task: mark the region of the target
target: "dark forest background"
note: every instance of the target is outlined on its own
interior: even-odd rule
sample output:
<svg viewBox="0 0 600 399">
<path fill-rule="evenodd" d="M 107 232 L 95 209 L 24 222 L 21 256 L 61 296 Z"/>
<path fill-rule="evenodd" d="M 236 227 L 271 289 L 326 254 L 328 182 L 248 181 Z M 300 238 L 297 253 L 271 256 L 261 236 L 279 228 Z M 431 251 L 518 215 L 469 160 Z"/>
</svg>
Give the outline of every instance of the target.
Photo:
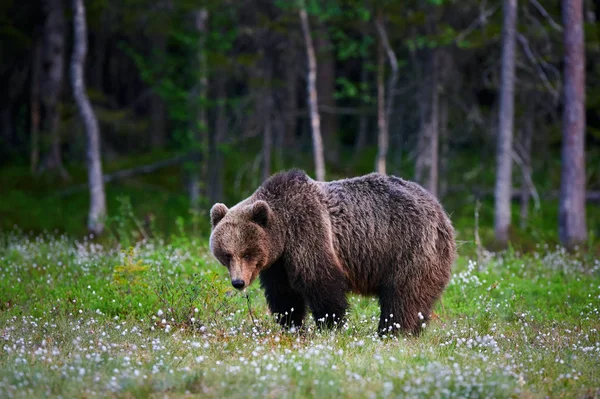
<svg viewBox="0 0 600 399">
<path fill-rule="evenodd" d="M 249 195 L 269 174 L 296 166 L 317 178 L 314 120 L 318 116 L 326 181 L 380 170 L 419 182 L 439 197 L 457 226 L 459 241 L 473 241 L 476 235 L 488 246 L 503 246 L 509 241 L 526 249 L 540 242 L 593 245 L 600 231 L 600 91 L 600 39 L 597 20 L 600 1 L 481 0 L 377 1 L 289 1 L 89 0 L 84 3 L 87 49 L 83 65 L 85 90 L 97 122 L 106 212 L 100 227 L 90 223 L 90 121 L 74 95 L 73 74 L 76 34 L 74 12 L 77 1 L 5 1 L 0 2 L 0 205 L 0 229 L 46 230 L 78 235 L 90 230 L 115 232 L 127 222 L 142 236 L 181 229 L 207 236 L 209 208 L 216 201 L 232 204 Z M 310 112 L 310 47 L 315 51 L 314 88 L 318 106 Z M 577 103 L 584 107 L 574 114 L 575 127 L 564 121 L 565 109 L 577 110 Z M 584 152 L 564 148 L 565 143 L 586 142 Z M 576 90 L 579 75 L 585 76 L 585 93 Z M 576 42 L 579 27 L 585 44 L 579 54 Z"/>
</svg>

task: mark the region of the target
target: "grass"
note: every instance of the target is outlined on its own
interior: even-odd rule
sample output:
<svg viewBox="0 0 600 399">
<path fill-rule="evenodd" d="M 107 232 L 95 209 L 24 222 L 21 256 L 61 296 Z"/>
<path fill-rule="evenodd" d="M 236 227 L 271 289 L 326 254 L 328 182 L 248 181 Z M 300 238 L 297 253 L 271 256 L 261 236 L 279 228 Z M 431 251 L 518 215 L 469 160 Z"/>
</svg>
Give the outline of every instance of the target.
<svg viewBox="0 0 600 399">
<path fill-rule="evenodd" d="M 600 253 L 596 238 L 600 235 L 600 208 L 590 203 L 587 214 L 590 242 L 580 254 L 567 254 L 557 246 L 557 201 L 542 201 L 541 209 L 531 215 L 528 227 L 511 231 L 513 248 L 500 253 L 479 253 L 473 245 L 475 198 L 460 192 L 443 200 L 456 228 L 461 252 L 450 283 L 423 337 L 378 338 L 375 332 L 380 312 L 376 299 L 352 296 L 348 323 L 338 332 L 317 331 L 312 320 L 303 332 L 282 332 L 268 311 L 258 283 L 241 293 L 232 290 L 225 269 L 217 264 L 207 248 L 208 217 L 189 213 L 182 170 L 176 167 L 107 185 L 109 216 L 106 236 L 99 239 L 85 236 L 87 190 L 67 190 L 86 181 L 82 165 L 69 165 L 72 181 L 63 183 L 50 174 L 32 178 L 25 165 L 0 169 L 0 185 L 4 189 L 0 207 L 0 397 L 190 397 L 421 397 L 425 398 L 470 397 L 600 397 Z M 226 158 L 225 180 L 232 183 L 225 188 L 226 203 L 234 203 L 258 185 L 250 172 L 255 162 L 251 151 Z M 474 158 L 456 157 L 450 175 L 462 183 L 492 187 L 493 171 Z M 479 215 L 481 241 L 490 248 L 493 241 L 493 201 L 483 198 Z M 169 157 L 169 153 L 128 157 L 105 164 L 107 173 Z M 367 154 L 353 170 L 328 171 L 332 178 L 371 171 L 372 155 Z M 538 179 L 540 189 L 556 188 L 552 170 Z M 518 204 L 513 204 L 513 226 L 517 226 Z"/>
<path fill-rule="evenodd" d="M 311 320 L 305 332 L 282 332 L 268 311 L 257 283 L 244 293 L 232 292 L 225 269 L 214 261 L 204 240 L 193 241 L 186 233 L 175 234 L 168 240 L 131 241 L 128 245 L 102 245 L 89 239 L 75 240 L 66 236 L 30 235 L 17 231 L 3 234 L 0 245 L 0 397 L 190 397 L 378 397 L 599 397 L 600 389 L 600 260 L 589 254 L 570 255 L 558 248 L 542 246 L 524 255 L 511 250 L 486 256 L 478 264 L 464 245 L 452 280 L 423 337 L 378 338 L 375 332 L 379 311 L 376 299 L 352 296 L 348 323 L 338 332 L 318 331 Z"/>
</svg>

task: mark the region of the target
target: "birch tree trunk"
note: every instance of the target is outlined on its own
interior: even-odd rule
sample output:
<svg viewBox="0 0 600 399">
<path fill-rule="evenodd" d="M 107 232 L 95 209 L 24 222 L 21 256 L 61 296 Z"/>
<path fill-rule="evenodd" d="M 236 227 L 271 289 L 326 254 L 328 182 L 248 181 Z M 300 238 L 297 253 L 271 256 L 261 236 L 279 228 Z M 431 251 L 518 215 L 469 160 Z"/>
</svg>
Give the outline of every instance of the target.
<svg viewBox="0 0 600 399">
<path fill-rule="evenodd" d="M 562 0 L 563 27 L 565 56 L 564 57 L 564 104 L 562 124 L 563 133 L 562 148 L 562 163 L 559 212 L 559 237 L 561 242 L 567 249 L 572 250 L 578 245 L 583 244 L 587 238 L 585 199 L 585 62 L 582 0 Z"/>
<path fill-rule="evenodd" d="M 393 92 L 397 80 L 398 68 L 396 56 L 389 42 L 384 25 L 383 11 L 380 8 L 375 23 L 379 36 L 378 57 L 378 123 L 379 130 L 378 139 L 378 152 L 376 166 L 377 172 L 384 174 L 386 173 L 387 156 L 389 145 L 389 123 L 393 106 Z M 387 100 L 385 97 L 385 88 L 384 83 L 385 67 L 384 50 L 388 57 L 391 68 L 391 74 L 387 89 Z"/>
<path fill-rule="evenodd" d="M 417 157 L 415 171 L 415 179 L 426 189 L 436 196 L 438 191 L 438 167 L 439 127 L 439 74 L 438 49 L 434 48 L 428 50 L 426 65 L 426 72 L 421 102 L 421 130 L 417 146 Z"/>
<path fill-rule="evenodd" d="M 90 207 L 88 217 L 88 231 L 99 234 L 104 230 L 104 221 L 106 214 L 106 199 L 105 195 L 101 159 L 100 142 L 98 122 L 88 98 L 85 90 L 84 71 L 84 66 L 87 50 L 87 33 L 85 9 L 83 0 L 73 0 L 73 25 L 74 29 L 73 36 L 74 40 L 71 64 L 71 71 L 73 94 L 81 117 L 84 123 L 87 137 L 87 157 L 88 179 L 90 194 Z"/>
<path fill-rule="evenodd" d="M 512 154 L 514 106 L 515 54 L 517 11 L 517 0 L 504 0 L 503 11 L 504 15 L 503 30 L 500 99 L 497 150 L 497 164 L 495 194 L 495 238 L 499 246 L 505 247 L 508 243 L 511 220 L 512 165 Z"/>
<path fill-rule="evenodd" d="M 308 98 L 312 131 L 312 136 L 315 165 L 316 179 L 320 181 L 325 181 L 325 165 L 324 160 L 323 145 L 320 127 L 320 118 L 318 108 L 318 99 L 316 85 L 316 60 L 314 48 L 311 35 L 307 13 L 303 1 L 300 1 L 301 7 L 299 12 L 306 48 L 308 63 L 308 80 L 307 84 Z"/>
<path fill-rule="evenodd" d="M 192 115 L 197 115 L 190 122 L 194 138 L 193 147 L 194 154 L 188 184 L 188 191 L 190 200 L 191 208 L 196 211 L 200 211 L 201 185 L 202 177 L 206 177 L 206 171 L 202 164 L 206 159 L 206 153 L 208 148 L 207 120 L 205 107 L 202 102 L 206 97 L 208 88 L 207 65 L 206 58 L 204 53 L 205 41 L 204 37 L 207 29 L 208 11 L 203 8 L 193 12 L 196 31 L 200 34 L 200 41 L 198 47 L 197 63 L 198 73 L 198 81 L 190 96 L 190 100 L 192 104 Z"/>
</svg>

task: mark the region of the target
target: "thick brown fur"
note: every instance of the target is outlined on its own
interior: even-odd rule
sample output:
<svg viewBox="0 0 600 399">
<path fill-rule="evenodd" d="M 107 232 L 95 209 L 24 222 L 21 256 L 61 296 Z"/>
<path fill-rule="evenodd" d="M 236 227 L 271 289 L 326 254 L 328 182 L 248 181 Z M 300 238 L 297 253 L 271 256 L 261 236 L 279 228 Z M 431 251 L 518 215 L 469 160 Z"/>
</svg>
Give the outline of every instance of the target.
<svg viewBox="0 0 600 399">
<path fill-rule="evenodd" d="M 247 287 L 259 276 L 271 311 L 282 316 L 280 322 L 283 326 L 301 325 L 308 307 L 319 326 L 342 325 L 348 306 L 346 296 L 348 292 L 378 296 L 381 309 L 378 333 L 401 331 L 416 335 L 429 319 L 433 306 L 448 284 L 456 251 L 454 230 L 448 217 L 437 199 L 418 184 L 395 177 L 374 173 L 359 177 L 327 182 L 315 181 L 298 169 L 274 175 L 263 183 L 251 196 L 230 209 L 222 204 L 215 204 L 211 210 L 211 250 L 217 259 L 228 268 L 232 279 Z"/>
</svg>

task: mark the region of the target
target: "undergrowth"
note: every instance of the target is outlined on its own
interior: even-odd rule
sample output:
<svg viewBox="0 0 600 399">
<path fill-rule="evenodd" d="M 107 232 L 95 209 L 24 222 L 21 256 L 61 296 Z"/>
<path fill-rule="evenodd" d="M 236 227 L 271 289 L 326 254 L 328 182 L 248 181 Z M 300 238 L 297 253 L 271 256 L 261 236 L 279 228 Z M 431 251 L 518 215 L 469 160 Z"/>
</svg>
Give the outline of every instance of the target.
<svg viewBox="0 0 600 399">
<path fill-rule="evenodd" d="M 208 251 L 206 240 L 192 238 L 182 229 L 167 240 L 157 238 L 131 239 L 127 245 L 105 245 L 88 238 L 77 240 L 64 236 L 5 233 L 0 240 L 0 397 L 81 396 L 182 396 L 196 394 L 207 397 L 544 397 L 592 397 L 600 395 L 600 377 L 596 371 L 600 362 L 600 261 L 590 253 L 568 254 L 558 247 L 542 245 L 525 254 L 510 250 L 478 259 L 463 252 L 454 268 L 453 277 L 423 336 L 379 338 L 376 333 L 379 308 L 376 299 L 351 295 L 349 320 L 338 332 L 318 331 L 311 319 L 303 331 L 283 332 L 269 312 L 258 283 L 241 293 L 231 289 L 225 268 L 217 264 Z M 123 233 L 133 235 L 133 224 L 122 223 Z"/>
</svg>

